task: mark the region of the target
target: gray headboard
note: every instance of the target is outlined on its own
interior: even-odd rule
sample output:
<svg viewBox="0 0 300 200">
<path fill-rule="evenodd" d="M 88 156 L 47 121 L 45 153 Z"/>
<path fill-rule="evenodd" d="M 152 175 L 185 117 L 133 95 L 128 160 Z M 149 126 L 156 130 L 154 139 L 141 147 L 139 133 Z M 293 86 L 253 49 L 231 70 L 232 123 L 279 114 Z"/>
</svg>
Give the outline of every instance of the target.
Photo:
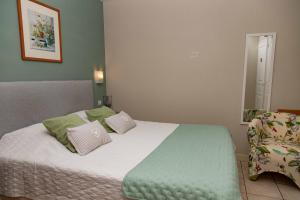
<svg viewBox="0 0 300 200">
<path fill-rule="evenodd" d="M 6 133 L 13 131 L 32 124 L 38 123 L 47 118 L 58 116 L 81 110 L 93 108 L 93 86 L 91 80 L 77 80 L 75 81 L 48 81 L 26 82 L 0 82 L 0 138 Z"/>
</svg>

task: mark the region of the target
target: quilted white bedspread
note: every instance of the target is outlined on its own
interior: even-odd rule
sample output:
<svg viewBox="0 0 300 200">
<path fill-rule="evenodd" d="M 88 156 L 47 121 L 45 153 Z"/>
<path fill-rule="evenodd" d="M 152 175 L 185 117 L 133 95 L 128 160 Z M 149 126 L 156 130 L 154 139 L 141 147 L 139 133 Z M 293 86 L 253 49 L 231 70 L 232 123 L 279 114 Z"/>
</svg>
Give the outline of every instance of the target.
<svg viewBox="0 0 300 200">
<path fill-rule="evenodd" d="M 120 200 L 124 199 L 121 188 L 123 179 L 127 173 L 139 163 L 148 155 L 170 134 L 177 128 L 178 124 L 159 123 L 153 122 L 136 121 L 137 127 L 123 135 L 111 134 L 112 142 L 99 148 L 85 156 L 81 156 L 71 153 L 51 136 L 47 132 L 42 124 L 38 124 L 15 131 L 4 136 L 0 141 L 0 194 L 11 197 L 17 197 L 21 196 L 36 200 L 90 200 Z"/>
</svg>

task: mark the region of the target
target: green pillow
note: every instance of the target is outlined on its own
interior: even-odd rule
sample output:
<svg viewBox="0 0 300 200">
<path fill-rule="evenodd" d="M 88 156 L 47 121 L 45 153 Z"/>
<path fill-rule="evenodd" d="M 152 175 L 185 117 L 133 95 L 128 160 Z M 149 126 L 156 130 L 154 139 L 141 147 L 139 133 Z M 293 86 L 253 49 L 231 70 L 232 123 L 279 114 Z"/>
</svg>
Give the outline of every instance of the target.
<svg viewBox="0 0 300 200">
<path fill-rule="evenodd" d="M 113 131 L 106 123 L 104 119 L 116 114 L 113 110 L 105 106 L 102 106 L 102 107 L 86 111 L 87 116 L 89 121 L 93 121 L 98 120 L 103 126 L 107 131 L 108 132 L 113 132 Z"/>
<path fill-rule="evenodd" d="M 53 136 L 69 150 L 74 153 L 76 153 L 76 151 L 74 147 L 68 139 L 67 136 L 67 128 L 71 128 L 79 126 L 85 124 L 86 122 L 77 115 L 75 114 L 72 114 L 64 116 L 48 119 L 43 121 L 44 126 L 46 127 L 52 136 Z"/>
</svg>

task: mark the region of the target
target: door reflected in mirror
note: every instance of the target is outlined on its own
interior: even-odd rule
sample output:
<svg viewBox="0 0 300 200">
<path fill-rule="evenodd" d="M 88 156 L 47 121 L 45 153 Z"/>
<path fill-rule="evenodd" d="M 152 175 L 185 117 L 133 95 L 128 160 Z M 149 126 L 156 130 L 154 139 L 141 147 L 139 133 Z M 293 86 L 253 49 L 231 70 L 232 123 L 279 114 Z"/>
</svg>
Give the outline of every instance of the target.
<svg viewBox="0 0 300 200">
<path fill-rule="evenodd" d="M 242 124 L 250 122 L 258 115 L 263 113 L 269 111 L 270 107 L 273 67 L 275 48 L 276 37 L 276 33 L 259 33 L 257 34 L 247 34 L 246 37 L 245 62 L 244 67 L 244 75 L 243 94 L 242 101 L 241 122 Z"/>
</svg>

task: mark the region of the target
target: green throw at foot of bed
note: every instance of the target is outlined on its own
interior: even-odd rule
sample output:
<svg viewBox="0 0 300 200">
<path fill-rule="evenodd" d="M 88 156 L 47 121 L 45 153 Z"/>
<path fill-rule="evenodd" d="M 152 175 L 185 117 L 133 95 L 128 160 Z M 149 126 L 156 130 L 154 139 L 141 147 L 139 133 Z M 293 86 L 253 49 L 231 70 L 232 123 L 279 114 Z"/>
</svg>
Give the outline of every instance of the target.
<svg viewBox="0 0 300 200">
<path fill-rule="evenodd" d="M 239 190 L 238 175 L 233 144 L 231 137 L 227 129 L 221 126 L 201 125 L 180 125 L 177 129 L 158 146 L 154 151 L 132 170 L 128 173 L 123 181 L 123 193 L 127 198 L 139 200 L 237 200 L 241 200 L 241 196 Z"/>
</svg>

